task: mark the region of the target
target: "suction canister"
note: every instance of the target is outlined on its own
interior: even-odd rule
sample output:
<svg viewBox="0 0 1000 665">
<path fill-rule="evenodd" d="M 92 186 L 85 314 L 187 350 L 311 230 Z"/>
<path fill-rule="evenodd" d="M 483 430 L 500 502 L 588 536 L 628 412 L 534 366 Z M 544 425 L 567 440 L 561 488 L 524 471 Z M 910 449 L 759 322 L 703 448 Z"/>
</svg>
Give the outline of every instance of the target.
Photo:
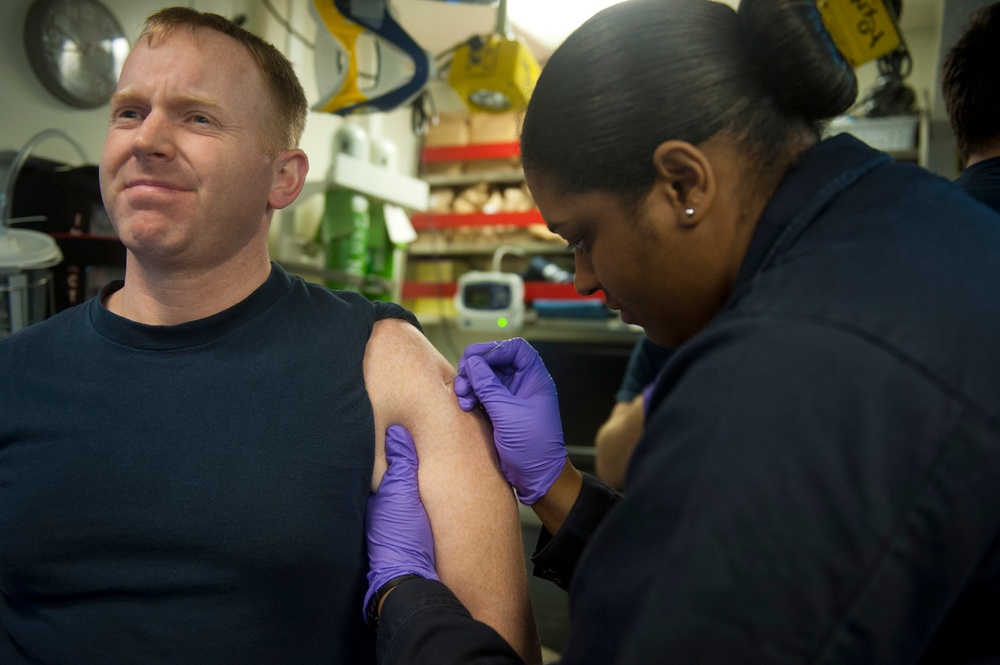
<svg viewBox="0 0 1000 665">
<path fill-rule="evenodd" d="M 39 231 L 11 228 L 11 224 L 24 220 L 11 218 L 12 202 L 16 181 L 24 164 L 37 144 L 49 138 L 60 138 L 71 144 L 86 162 L 86 156 L 78 144 L 61 130 L 48 128 L 31 137 L 9 163 L 0 163 L 0 284 L 0 339 L 47 317 L 54 300 L 54 290 L 50 268 L 63 260 L 62 253 L 52 236 Z"/>
<path fill-rule="evenodd" d="M 0 339 L 47 317 L 54 298 L 51 268 L 62 261 L 62 254 L 52 237 L 41 232 L 0 227 Z"/>
</svg>

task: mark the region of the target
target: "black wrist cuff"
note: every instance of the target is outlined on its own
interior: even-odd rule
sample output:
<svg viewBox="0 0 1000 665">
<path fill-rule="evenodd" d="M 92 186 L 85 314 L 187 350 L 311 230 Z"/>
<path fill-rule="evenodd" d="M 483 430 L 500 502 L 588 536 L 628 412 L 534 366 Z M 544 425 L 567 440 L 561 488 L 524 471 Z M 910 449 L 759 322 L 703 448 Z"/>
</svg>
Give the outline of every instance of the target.
<svg viewBox="0 0 1000 665">
<path fill-rule="evenodd" d="M 381 601 L 389 591 L 405 581 L 416 578 L 422 578 L 422 576 L 415 574 L 406 574 L 391 579 L 378 588 L 376 592 L 372 595 L 366 608 L 366 618 L 369 624 L 373 629 L 377 630 L 378 626 L 378 609 Z"/>
</svg>

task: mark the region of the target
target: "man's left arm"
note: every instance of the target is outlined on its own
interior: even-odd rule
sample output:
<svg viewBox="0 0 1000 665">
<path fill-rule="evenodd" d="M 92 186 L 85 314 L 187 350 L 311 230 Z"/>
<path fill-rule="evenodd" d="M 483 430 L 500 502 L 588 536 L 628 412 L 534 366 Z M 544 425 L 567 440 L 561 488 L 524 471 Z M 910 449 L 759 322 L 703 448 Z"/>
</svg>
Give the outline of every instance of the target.
<svg viewBox="0 0 1000 665">
<path fill-rule="evenodd" d="M 372 488 L 377 489 L 385 470 L 385 430 L 391 425 L 403 425 L 413 437 L 418 458 L 420 496 L 427 512 L 435 542 L 434 551 L 438 575 L 475 617 L 497 630 L 527 662 L 540 662 L 540 651 L 530 605 L 518 512 L 514 494 L 500 471 L 488 422 L 479 410 L 466 413 L 459 408 L 451 383 L 455 370 L 414 326 L 401 320 L 389 319 L 376 322 L 364 356 L 365 381 L 375 415 L 376 459 Z"/>
</svg>

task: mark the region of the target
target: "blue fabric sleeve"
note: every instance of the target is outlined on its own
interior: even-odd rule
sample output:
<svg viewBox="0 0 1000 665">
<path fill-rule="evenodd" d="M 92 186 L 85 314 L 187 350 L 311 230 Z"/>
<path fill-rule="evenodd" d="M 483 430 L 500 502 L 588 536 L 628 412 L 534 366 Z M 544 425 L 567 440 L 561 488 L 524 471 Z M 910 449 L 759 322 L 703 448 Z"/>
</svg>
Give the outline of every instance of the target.
<svg viewBox="0 0 1000 665">
<path fill-rule="evenodd" d="M 660 369 L 672 352 L 655 344 L 643 334 L 636 342 L 626 368 L 622 383 L 615 395 L 616 402 L 629 402 L 642 392 L 656 377 Z"/>
<path fill-rule="evenodd" d="M 532 561 L 534 565 L 533 575 L 551 581 L 564 589 L 568 588 L 578 561 L 591 536 L 606 515 L 621 498 L 621 494 L 607 486 L 595 477 L 584 473 L 580 494 L 559 531 L 553 537 L 545 528 L 541 530 Z"/>
<path fill-rule="evenodd" d="M 379 664 L 443 665 L 452 663 L 458 665 L 520 665 L 524 662 L 502 637 L 491 627 L 474 619 L 454 594 L 440 581 L 417 578 L 402 583 L 386 596 L 380 616 L 377 643 L 377 658 Z"/>
</svg>

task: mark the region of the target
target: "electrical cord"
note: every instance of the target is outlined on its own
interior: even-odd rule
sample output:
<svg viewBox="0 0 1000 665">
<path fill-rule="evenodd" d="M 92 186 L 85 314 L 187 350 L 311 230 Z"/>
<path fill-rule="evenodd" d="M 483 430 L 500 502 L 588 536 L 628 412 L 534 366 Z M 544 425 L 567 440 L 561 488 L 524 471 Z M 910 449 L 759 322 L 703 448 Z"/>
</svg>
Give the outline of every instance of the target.
<svg viewBox="0 0 1000 665">
<path fill-rule="evenodd" d="M 863 100 L 862 112 L 865 117 L 886 117 L 900 115 L 910 115 L 916 112 L 916 93 L 904 82 L 912 68 L 912 60 L 904 42 L 898 49 L 878 59 L 877 64 L 880 75 L 874 88 Z"/>
<path fill-rule="evenodd" d="M 473 35 L 467 39 L 463 40 L 444 50 L 434 56 L 435 61 L 437 61 L 452 54 L 460 48 L 464 46 L 468 45 L 474 50 L 482 48 L 485 43 L 485 38 L 481 35 Z"/>
<path fill-rule="evenodd" d="M 269 0 L 261 0 L 262 3 L 276 21 L 292 35 L 298 39 L 307 47 L 314 50 L 316 45 L 298 31 L 283 17 L 277 11 Z"/>
<path fill-rule="evenodd" d="M 438 116 L 436 106 L 432 94 L 425 88 L 413 101 L 411 105 L 411 127 L 414 134 L 419 137 L 426 136 L 430 126 L 438 125 Z"/>
</svg>

